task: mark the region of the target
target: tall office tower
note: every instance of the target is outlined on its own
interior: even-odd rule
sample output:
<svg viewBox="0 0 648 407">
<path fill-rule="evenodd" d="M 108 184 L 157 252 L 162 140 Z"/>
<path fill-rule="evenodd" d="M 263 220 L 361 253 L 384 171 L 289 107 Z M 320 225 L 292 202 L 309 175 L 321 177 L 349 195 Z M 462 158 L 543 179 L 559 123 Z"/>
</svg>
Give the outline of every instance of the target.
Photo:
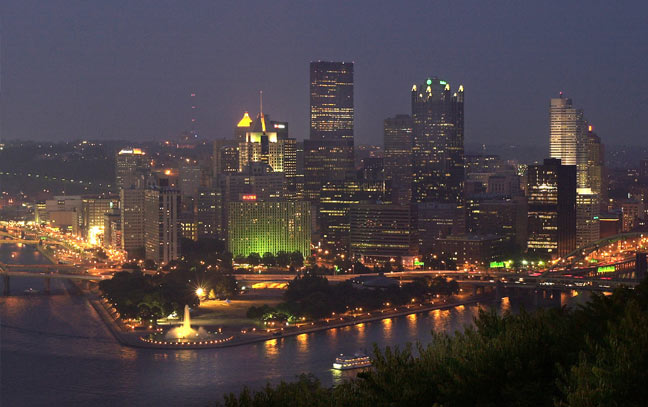
<svg viewBox="0 0 648 407">
<path fill-rule="evenodd" d="M 599 195 L 588 188 L 578 188 L 576 198 L 576 244 L 577 248 L 583 248 L 600 239 L 600 227 L 599 222 L 600 212 Z"/>
<path fill-rule="evenodd" d="M 130 258 L 144 258 L 145 236 L 144 220 L 145 200 L 145 189 L 129 188 L 120 190 L 121 232 L 121 249 L 127 252 Z"/>
<path fill-rule="evenodd" d="M 594 132 L 593 126 L 589 125 L 586 142 L 587 160 L 587 166 L 588 184 L 593 193 L 597 194 L 599 199 L 599 205 L 602 211 L 607 212 L 608 194 L 608 181 L 604 155 L 604 147 L 599 136 Z"/>
<path fill-rule="evenodd" d="M 587 188 L 591 186 L 588 184 L 587 163 L 587 130 L 586 123 L 582 109 L 577 109 L 573 107 L 572 100 L 568 98 L 564 98 L 562 92 L 559 98 L 552 98 L 550 104 L 550 154 L 551 158 L 561 159 L 562 165 L 575 165 L 577 168 L 577 185 L 581 188 Z"/>
<path fill-rule="evenodd" d="M 354 141 L 353 63 L 320 61 L 310 63 L 310 138 L 304 142 L 304 198 L 316 202 L 319 198 L 319 193 L 323 181 L 340 181 L 354 177 Z"/>
<path fill-rule="evenodd" d="M 354 85 L 353 70 L 353 63 L 319 61 L 310 63 L 310 140 L 353 140 L 354 110 L 353 89 Z"/>
<path fill-rule="evenodd" d="M 411 93 L 413 129 L 413 201 L 418 202 L 427 202 L 434 201 L 460 204 L 463 198 L 464 166 L 464 90 L 461 84 L 453 94 L 449 83 L 434 77 L 426 80 L 425 84 L 413 86 Z"/>
<path fill-rule="evenodd" d="M 405 205 L 411 203 L 412 193 L 412 162 L 413 148 L 412 121 L 410 115 L 396 115 L 395 117 L 384 120 L 384 158 L 383 160 L 385 180 L 388 200 L 396 204 Z"/>
<path fill-rule="evenodd" d="M 291 252 L 299 251 L 305 258 L 310 255 L 311 222 L 310 203 L 293 201 L 258 201 L 249 197 L 244 197 L 243 200 L 228 203 L 228 249 L 235 256 L 241 255 L 246 256 L 253 252 L 262 255 L 267 252 L 275 254 L 280 251 Z"/>
<path fill-rule="evenodd" d="M 576 165 L 562 165 L 560 159 L 545 159 L 543 165 L 533 165 L 528 167 L 527 180 L 528 208 L 528 251 L 537 254 L 552 256 L 563 256 L 576 249 Z"/>
<path fill-rule="evenodd" d="M 171 189 L 164 187 L 158 187 L 145 190 L 145 226 L 144 230 L 145 238 L 145 257 L 162 265 L 179 258 L 180 250 L 180 238 L 181 234 L 179 218 L 180 200 L 180 194 L 178 190 Z"/>
<path fill-rule="evenodd" d="M 140 187 L 144 187 L 144 181 L 147 177 L 150 165 L 144 151 L 138 148 L 134 148 L 132 149 L 123 149 L 119 151 L 116 157 L 116 179 L 115 184 L 118 189 L 125 188 L 129 188 L 133 186 Z"/>
<path fill-rule="evenodd" d="M 205 238 L 220 239 L 224 239 L 223 208 L 223 198 L 220 188 L 199 188 L 196 203 L 197 203 L 196 218 L 198 239 Z"/>
</svg>

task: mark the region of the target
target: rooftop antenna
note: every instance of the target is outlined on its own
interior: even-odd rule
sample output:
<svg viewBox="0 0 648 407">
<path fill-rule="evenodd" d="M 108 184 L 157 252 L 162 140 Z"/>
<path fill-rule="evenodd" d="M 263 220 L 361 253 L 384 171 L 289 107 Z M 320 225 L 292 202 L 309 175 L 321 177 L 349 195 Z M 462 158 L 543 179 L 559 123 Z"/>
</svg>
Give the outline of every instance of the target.
<svg viewBox="0 0 648 407">
<path fill-rule="evenodd" d="M 196 93 L 193 91 L 190 95 L 192 103 L 191 106 L 191 127 L 190 131 L 193 138 L 198 138 L 198 133 L 196 127 L 197 121 L 196 117 L 197 107 L 195 101 Z"/>
<path fill-rule="evenodd" d="M 265 133 L 266 131 L 266 127 L 265 120 L 263 112 L 263 91 L 261 90 L 259 91 L 260 101 L 260 117 L 262 125 L 262 132 Z"/>
</svg>

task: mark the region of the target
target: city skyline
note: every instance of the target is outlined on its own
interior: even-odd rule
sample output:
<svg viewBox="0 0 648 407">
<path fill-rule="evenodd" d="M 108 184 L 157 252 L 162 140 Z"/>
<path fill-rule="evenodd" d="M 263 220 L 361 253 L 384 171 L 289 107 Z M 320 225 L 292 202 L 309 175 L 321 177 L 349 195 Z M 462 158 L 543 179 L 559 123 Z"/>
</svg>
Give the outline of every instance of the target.
<svg viewBox="0 0 648 407">
<path fill-rule="evenodd" d="M 195 110 L 197 131 L 207 140 L 229 136 L 230 124 L 238 120 L 242 112 L 257 105 L 258 90 L 264 90 L 267 109 L 291 124 L 293 138 L 308 139 L 308 62 L 320 60 L 342 60 L 355 62 L 355 144 L 380 144 L 383 119 L 409 111 L 406 91 L 418 78 L 437 75 L 470 88 L 465 135 L 466 143 L 547 144 L 546 100 L 561 91 L 575 98 L 603 137 L 612 136 L 622 144 L 641 144 L 643 140 L 645 93 L 645 30 L 640 23 L 641 10 L 601 5 L 584 9 L 564 4 L 551 9 L 540 5 L 508 6 L 454 5 L 447 9 L 425 9 L 421 3 L 411 2 L 412 8 L 376 4 L 369 12 L 373 25 L 360 18 L 365 7 L 350 4 L 345 13 L 315 5 L 309 10 L 280 3 L 267 7 L 252 4 L 224 7 L 198 3 L 195 7 L 143 4 L 118 7 L 111 5 L 99 10 L 96 3 L 73 7 L 52 1 L 41 9 L 29 4 L 8 3 L 3 14 L 2 63 L 2 140 L 19 139 L 57 140 L 72 139 L 166 139 L 191 129 Z M 432 49 L 420 52 L 418 37 L 437 40 Z M 439 27 L 416 24 L 440 12 Z M 243 9 L 249 12 L 244 22 L 232 17 Z M 475 24 L 483 18 L 495 22 L 491 25 Z M 511 114 L 503 121 L 499 113 L 510 109 Z M 332 25 L 333 30 L 319 28 L 324 21 Z M 265 59 L 268 64 L 251 64 L 257 58 Z M 32 62 L 39 59 L 50 61 L 46 66 Z M 303 38 L 294 38 L 295 31 L 305 32 Z M 624 75 L 617 75 L 619 66 L 624 66 Z M 608 106 L 631 106 L 612 110 Z M 620 18 L 606 18 L 612 12 Z M 178 21 L 192 24 L 171 24 Z"/>
</svg>

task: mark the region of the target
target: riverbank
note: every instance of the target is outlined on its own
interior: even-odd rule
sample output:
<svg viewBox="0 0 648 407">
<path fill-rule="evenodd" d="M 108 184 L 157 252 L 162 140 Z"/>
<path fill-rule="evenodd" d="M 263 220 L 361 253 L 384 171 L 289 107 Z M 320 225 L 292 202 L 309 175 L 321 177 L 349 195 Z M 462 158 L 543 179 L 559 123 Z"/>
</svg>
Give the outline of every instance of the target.
<svg viewBox="0 0 648 407">
<path fill-rule="evenodd" d="M 161 349 L 204 349 L 225 348 L 269 341 L 299 335 L 373 322 L 393 318 L 439 310 L 446 310 L 461 306 L 471 305 L 491 300 L 492 296 L 488 294 L 476 295 L 440 303 L 408 305 L 388 310 L 374 311 L 375 315 L 370 314 L 363 317 L 357 317 L 342 316 L 338 318 L 315 322 L 298 326 L 282 328 L 271 333 L 258 331 L 243 333 L 232 337 L 225 341 L 214 343 L 173 344 L 149 341 L 140 339 L 152 332 L 134 332 L 129 330 L 117 316 L 115 311 L 108 302 L 100 298 L 87 298 L 90 303 L 116 339 L 123 345 L 138 348 Z"/>
</svg>

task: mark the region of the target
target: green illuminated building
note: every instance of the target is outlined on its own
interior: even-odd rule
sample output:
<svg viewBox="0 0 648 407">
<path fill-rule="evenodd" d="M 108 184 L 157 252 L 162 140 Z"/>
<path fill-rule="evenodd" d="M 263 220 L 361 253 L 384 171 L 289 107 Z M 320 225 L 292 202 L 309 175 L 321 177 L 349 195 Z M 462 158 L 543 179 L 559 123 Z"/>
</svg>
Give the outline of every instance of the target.
<svg viewBox="0 0 648 407">
<path fill-rule="evenodd" d="M 254 196 L 244 196 L 241 201 L 228 203 L 228 249 L 235 256 L 241 255 L 246 256 L 253 252 L 262 255 L 267 252 L 275 254 L 280 251 L 290 252 L 299 251 L 305 256 L 310 255 L 311 223 L 311 207 L 309 202 L 289 201 L 256 201 Z"/>
</svg>

